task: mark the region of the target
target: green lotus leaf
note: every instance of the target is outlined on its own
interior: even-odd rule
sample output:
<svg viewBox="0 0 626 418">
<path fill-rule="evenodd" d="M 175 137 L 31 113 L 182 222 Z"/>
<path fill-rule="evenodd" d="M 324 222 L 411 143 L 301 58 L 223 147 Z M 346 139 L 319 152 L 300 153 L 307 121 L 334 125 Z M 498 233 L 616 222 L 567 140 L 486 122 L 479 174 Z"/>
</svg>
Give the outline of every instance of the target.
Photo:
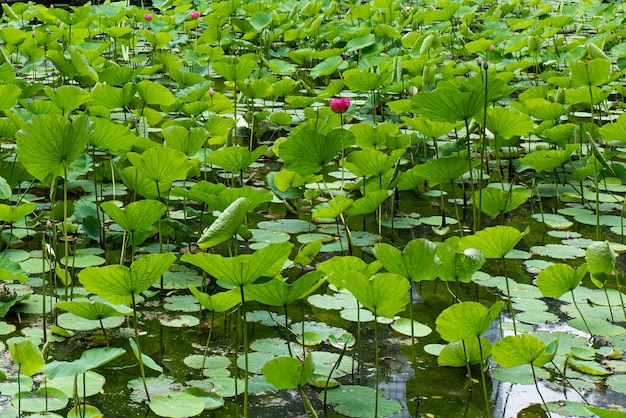
<svg viewBox="0 0 626 418">
<path fill-rule="evenodd" d="M 305 360 L 301 361 L 295 358 L 289 357 L 277 357 L 267 362 L 263 367 L 261 371 L 267 381 L 272 384 L 278 389 L 296 389 L 304 386 L 313 375 L 315 368 L 315 364 L 312 356 L 306 356 Z"/>
<path fill-rule="evenodd" d="M 514 336 L 507 336 L 495 344 L 492 349 L 492 356 L 494 361 L 501 366 L 506 368 L 520 366 L 524 364 L 529 364 L 540 367 L 553 358 L 555 353 L 549 351 L 549 345 L 544 344 L 539 338 L 529 334 L 522 334 Z"/>
<path fill-rule="evenodd" d="M 374 255 L 387 271 L 400 275 L 411 281 L 432 280 L 437 276 L 437 270 L 439 266 L 439 261 L 435 256 L 436 246 L 431 242 L 423 238 L 419 238 L 409 242 L 402 252 L 388 244 L 380 243 L 375 245 L 374 250 Z"/>
<path fill-rule="evenodd" d="M 155 200 L 146 199 L 130 203 L 125 209 L 121 209 L 113 201 L 106 201 L 101 204 L 101 208 L 121 227 L 126 231 L 132 234 L 136 232 L 146 231 L 150 227 L 165 214 L 167 207 L 162 203 Z"/>
<path fill-rule="evenodd" d="M 535 282 L 544 296 L 557 299 L 567 292 L 572 291 L 578 286 L 588 271 L 586 263 L 577 269 L 565 264 L 560 263 L 550 265 L 539 273 Z"/>
<path fill-rule="evenodd" d="M 187 253 L 181 257 L 181 261 L 190 263 L 202 269 L 217 279 L 234 286 L 244 286 L 252 284 L 261 277 L 273 277 L 280 273 L 285 259 L 289 256 L 293 245 L 290 243 L 280 243 L 278 244 L 272 244 L 251 254 L 244 254 L 233 257 L 225 257 L 216 254 L 202 253 L 193 254 Z"/>
<path fill-rule="evenodd" d="M 26 123 L 16 135 L 17 141 L 17 151 L 18 159 L 30 173 L 45 184 L 49 185 L 56 177 L 65 175 L 70 165 L 84 150 L 92 135 L 92 126 L 88 117 L 82 116 L 71 122 L 66 118 L 60 115 L 50 114 L 36 115 Z"/>
<path fill-rule="evenodd" d="M 463 237 L 459 243 L 459 250 L 463 251 L 470 248 L 476 248 L 480 250 L 487 259 L 495 258 L 500 259 L 513 249 L 524 236 L 528 234 L 529 228 L 522 232 L 513 227 L 499 225 L 501 226 L 489 227 L 477 232 L 473 235 Z"/>
<path fill-rule="evenodd" d="M 31 339 L 27 339 L 20 337 L 14 337 L 7 340 L 7 343 L 12 359 L 19 367 L 20 372 L 30 376 L 35 374 L 45 365 L 45 361 L 41 352 L 37 346 Z"/>
<path fill-rule="evenodd" d="M 502 301 L 497 302 L 489 309 L 477 302 L 466 301 L 452 305 L 441 312 L 436 320 L 436 330 L 445 341 L 452 342 L 462 340 L 469 340 L 474 339 L 485 333 L 490 327 L 504 305 Z"/>
<path fill-rule="evenodd" d="M 529 196 L 524 193 L 520 193 L 513 191 L 508 191 L 495 187 L 486 187 L 479 190 L 475 191 L 471 198 L 472 199 L 472 203 L 478 207 L 493 219 L 500 215 L 516 209 L 527 201 Z"/>
<path fill-rule="evenodd" d="M 176 258 L 173 254 L 149 254 L 133 262 L 130 268 L 120 265 L 112 265 L 86 268 L 79 273 L 79 280 L 87 291 L 107 299 L 114 304 L 130 304 L 134 298 L 147 289 L 166 271 Z"/>
<path fill-rule="evenodd" d="M 401 275 L 392 273 L 380 273 L 368 278 L 360 272 L 350 271 L 343 275 L 346 287 L 357 299 L 362 305 L 371 311 L 377 316 L 391 318 L 398 313 L 404 310 L 409 300 L 408 292 L 410 288 L 409 282 Z"/>
<path fill-rule="evenodd" d="M 275 278 L 261 284 L 253 284 L 245 288 L 245 296 L 247 300 L 255 300 L 261 303 L 273 306 L 286 306 L 309 295 L 323 283 L 323 278 L 326 274 L 321 271 L 313 271 L 302 276 L 292 283 L 288 284 L 281 278 Z"/>
<path fill-rule="evenodd" d="M 250 200 L 244 197 L 240 197 L 227 207 L 210 226 L 203 233 L 198 241 L 198 245 L 202 248 L 209 248 L 215 246 L 231 239 L 237 232 L 245 220 L 247 210 L 250 205 Z"/>
</svg>

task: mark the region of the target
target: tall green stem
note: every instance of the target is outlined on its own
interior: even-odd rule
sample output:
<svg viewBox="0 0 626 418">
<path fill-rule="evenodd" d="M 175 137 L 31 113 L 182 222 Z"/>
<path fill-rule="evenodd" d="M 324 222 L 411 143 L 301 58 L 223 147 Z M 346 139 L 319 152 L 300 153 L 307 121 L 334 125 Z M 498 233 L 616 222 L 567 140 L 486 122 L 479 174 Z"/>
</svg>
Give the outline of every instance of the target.
<svg viewBox="0 0 626 418">
<path fill-rule="evenodd" d="M 150 402 L 150 397 L 148 389 L 147 384 L 144 365 L 142 356 L 142 352 L 140 344 L 139 337 L 137 319 L 137 313 L 134 293 L 131 292 L 132 305 L 133 313 L 133 318 L 134 332 L 135 342 L 137 346 L 139 366 L 140 366 L 140 371 L 144 387 L 148 401 Z"/>
<path fill-rule="evenodd" d="M 486 411 L 490 411 L 489 397 L 487 392 L 486 377 L 484 370 L 484 365 L 483 361 L 484 358 L 482 345 L 481 341 L 480 336 L 477 336 L 480 356 L 480 361 L 479 365 L 480 365 L 481 380 L 485 403 Z"/>
<path fill-rule="evenodd" d="M 502 257 L 503 269 L 503 273 L 505 277 L 506 288 L 507 292 L 507 306 L 512 319 L 513 324 L 514 334 L 517 335 L 517 334 L 514 309 L 513 310 L 511 299 L 511 294 L 509 286 L 509 280 L 507 272 L 506 259 L 505 257 Z"/>
<path fill-rule="evenodd" d="M 375 349 L 375 405 L 374 418 L 378 418 L 379 389 L 379 356 L 378 333 L 378 326 L 376 309 L 374 309 L 374 327 Z"/>
<path fill-rule="evenodd" d="M 249 376 L 248 372 L 249 368 L 248 357 L 248 345 L 247 324 L 244 306 L 245 298 L 243 286 L 240 286 L 241 300 L 240 310 L 242 326 L 243 342 L 244 364 L 244 418 L 248 418 L 248 392 Z"/>
<path fill-rule="evenodd" d="M 67 228 L 68 210 L 68 197 L 67 184 L 68 172 L 66 164 L 64 160 L 64 167 L 63 196 L 63 225 L 62 229 L 64 238 L 64 260 L 65 258 L 64 267 L 69 270 L 69 240 Z M 68 294 L 67 285 L 64 286 L 66 300 L 67 300 Z M 70 281 L 70 286 L 72 285 Z"/>
<path fill-rule="evenodd" d="M 530 363 L 531 369 L 533 376 L 533 378 L 534 384 L 539 395 L 542 401 L 544 407 L 549 417 L 551 417 L 551 415 L 550 411 L 542 394 L 539 388 L 537 383 L 537 379 L 534 366 L 532 363 Z"/>
</svg>

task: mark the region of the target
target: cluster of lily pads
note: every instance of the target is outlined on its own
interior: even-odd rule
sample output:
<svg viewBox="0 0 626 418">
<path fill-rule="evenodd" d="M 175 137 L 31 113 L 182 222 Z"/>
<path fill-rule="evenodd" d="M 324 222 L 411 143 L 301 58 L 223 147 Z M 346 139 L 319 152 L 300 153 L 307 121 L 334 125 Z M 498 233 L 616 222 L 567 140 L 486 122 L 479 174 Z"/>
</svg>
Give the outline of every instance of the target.
<svg viewBox="0 0 626 418">
<path fill-rule="evenodd" d="M 483 394 L 475 415 L 491 415 L 495 382 L 535 386 L 546 414 L 626 416 L 619 404 L 591 406 L 588 394 L 600 387 L 626 394 L 623 360 L 626 315 L 617 254 L 623 251 L 626 117 L 622 116 L 626 43 L 622 42 L 623 5 L 588 0 L 569 3 L 512 0 L 504 2 L 376 0 L 357 2 L 283 0 L 274 2 L 154 0 L 150 8 L 109 1 L 72 8 L 48 8 L 32 3 L 3 4 L 0 43 L 0 218 L 3 222 L 0 267 L 0 333 L 16 369 L 0 373 L 0 392 L 13 402 L 0 416 L 44 416 L 93 417 L 107 415 L 87 400 L 107 397 L 106 373 L 132 369 L 127 404 L 137 403 L 164 417 L 194 416 L 222 408 L 225 414 L 255 416 L 258 403 L 282 390 L 297 390 L 306 416 L 331 411 L 353 417 L 390 416 L 399 413 L 436 413 L 443 393 L 407 388 L 407 403 L 380 394 L 383 357 L 379 343 L 410 345 L 407 357 L 417 381 L 421 377 L 418 357 L 436 356 L 439 368 L 464 369 L 465 395 Z M 182 362 L 183 377 L 163 367 L 163 356 L 152 355 L 157 338 L 145 332 L 156 321 L 164 328 L 195 330 L 204 338 Z M 430 324 L 417 316 L 415 293 L 432 283 L 451 300 Z M 79 355 L 62 355 L 76 341 L 92 341 Z M 334 310 L 346 325 L 340 328 L 319 319 Z M 557 387 L 567 399 L 548 401 L 543 393 Z M 261 322 L 271 336 L 255 337 L 251 328 Z M 366 340 L 373 340 L 373 354 L 362 349 Z M 496 323 L 498 338 L 484 337 Z M 482 289 L 472 301 L 471 286 Z"/>
</svg>

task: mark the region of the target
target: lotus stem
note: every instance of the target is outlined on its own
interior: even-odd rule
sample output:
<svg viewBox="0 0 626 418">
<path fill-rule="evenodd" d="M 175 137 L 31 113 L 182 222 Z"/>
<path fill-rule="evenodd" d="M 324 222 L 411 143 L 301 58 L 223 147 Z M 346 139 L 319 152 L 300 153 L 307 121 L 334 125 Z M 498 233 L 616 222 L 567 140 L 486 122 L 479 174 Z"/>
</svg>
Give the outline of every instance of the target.
<svg viewBox="0 0 626 418">
<path fill-rule="evenodd" d="M 240 286 L 240 290 L 241 296 L 242 301 L 240 307 L 240 314 L 242 325 L 243 342 L 244 364 L 244 417 L 247 418 L 248 416 L 248 391 L 249 377 L 248 372 L 249 368 L 248 355 L 248 343 L 247 328 L 247 324 L 244 306 L 245 302 L 245 298 L 243 286 Z"/>
<path fill-rule="evenodd" d="M 139 340 L 137 320 L 137 311 L 136 307 L 135 296 L 133 292 L 131 292 L 131 297 L 133 313 L 133 318 L 134 332 L 135 342 L 137 346 L 139 366 L 144 388 L 149 403 L 151 401 L 148 389 L 147 384 L 144 365 L 142 356 L 142 352 Z"/>
<path fill-rule="evenodd" d="M 570 289 L 570 291 L 574 305 L 580 316 L 583 322 L 588 333 L 593 337 L 594 334 L 591 331 L 587 323 L 585 318 L 577 304 L 574 294 L 573 289 Z"/>
<path fill-rule="evenodd" d="M 505 280 L 507 295 L 507 306 L 512 319 L 513 327 L 514 331 L 514 335 L 518 335 L 517 334 L 514 309 L 513 310 L 511 299 L 511 294 L 509 284 L 509 279 L 507 273 L 506 259 L 503 255 L 502 259 L 504 276 L 505 276 Z"/>
<path fill-rule="evenodd" d="M 211 338 L 214 321 L 215 315 L 215 311 L 211 311 L 211 322 L 207 339 L 205 346 L 201 367 L 201 373 L 200 378 L 202 379 L 204 376 L 204 370 L 206 358 L 207 358 L 208 350 Z"/>
<path fill-rule="evenodd" d="M 534 384 L 539 395 L 542 401 L 544 407 L 549 417 L 551 417 L 551 415 L 550 411 L 542 394 L 537 383 L 537 379 L 535 371 L 534 366 L 531 361 L 530 365 L 533 376 L 533 378 Z"/>
<path fill-rule="evenodd" d="M 563 371 L 562 372 L 556 364 L 555 364 L 553 360 L 551 360 L 551 364 L 554 366 L 557 371 L 563 378 L 567 383 L 580 397 L 586 404 L 590 404 L 589 403 L 582 393 L 571 383 L 569 379 L 566 375 L 565 372 L 565 368 L 567 364 L 568 358 L 566 357 L 565 363 Z"/>
<path fill-rule="evenodd" d="M 303 407 L 307 416 L 311 416 L 313 418 L 318 418 L 318 416 L 310 401 L 307 394 L 306 393 L 306 388 L 300 385 L 299 390 L 303 405 Z"/>
<path fill-rule="evenodd" d="M 480 356 L 480 361 L 479 365 L 480 365 L 481 380 L 484 398 L 485 403 L 486 411 L 490 410 L 489 396 L 488 395 L 486 381 L 486 376 L 484 370 L 484 358 L 482 345 L 481 341 L 480 336 L 477 336 Z"/>
<path fill-rule="evenodd" d="M 621 291 L 621 287 L 620 283 L 619 274 L 623 274 L 623 272 L 622 272 L 615 275 L 617 287 L 617 290 L 620 298 L 620 302 L 622 310 L 624 316 L 624 320 L 626 320 L 626 309 L 624 305 L 624 301 L 623 296 Z"/>
<path fill-rule="evenodd" d="M 285 317 L 285 333 L 288 350 L 290 357 L 294 357 L 292 352 L 290 343 L 291 339 L 291 333 L 289 328 L 288 315 L 288 308 L 287 304 L 284 305 Z M 303 344 L 304 342 L 304 333 L 302 337 L 303 339 Z"/>
<path fill-rule="evenodd" d="M 468 358 L 467 350 L 465 342 L 465 340 L 461 340 L 462 342 L 463 351 L 466 362 L 466 369 L 468 378 L 471 383 L 472 375 L 470 365 L 469 356 Z"/>
<path fill-rule="evenodd" d="M 378 418 L 379 389 L 379 349 L 378 330 L 378 326 L 376 309 L 374 309 L 374 327 L 375 349 L 375 405 L 374 418 Z"/>
</svg>

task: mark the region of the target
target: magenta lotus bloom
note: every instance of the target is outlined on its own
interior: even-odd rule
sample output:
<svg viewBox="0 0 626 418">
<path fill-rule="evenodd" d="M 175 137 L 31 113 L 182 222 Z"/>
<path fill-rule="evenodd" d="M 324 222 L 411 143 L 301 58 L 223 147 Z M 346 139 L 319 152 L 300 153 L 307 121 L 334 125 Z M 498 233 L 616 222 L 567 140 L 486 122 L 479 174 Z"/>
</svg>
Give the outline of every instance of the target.
<svg viewBox="0 0 626 418">
<path fill-rule="evenodd" d="M 350 106 L 350 99 L 346 97 L 344 98 L 331 98 L 330 101 L 330 107 L 333 112 L 341 114 L 346 112 Z"/>
<path fill-rule="evenodd" d="M 200 11 L 194 11 L 189 14 L 189 16 L 193 19 L 197 19 L 202 16 Z"/>
<path fill-rule="evenodd" d="M 153 17 L 154 16 L 150 13 L 147 13 L 143 15 L 144 20 L 149 21 L 151 21 Z"/>
</svg>

